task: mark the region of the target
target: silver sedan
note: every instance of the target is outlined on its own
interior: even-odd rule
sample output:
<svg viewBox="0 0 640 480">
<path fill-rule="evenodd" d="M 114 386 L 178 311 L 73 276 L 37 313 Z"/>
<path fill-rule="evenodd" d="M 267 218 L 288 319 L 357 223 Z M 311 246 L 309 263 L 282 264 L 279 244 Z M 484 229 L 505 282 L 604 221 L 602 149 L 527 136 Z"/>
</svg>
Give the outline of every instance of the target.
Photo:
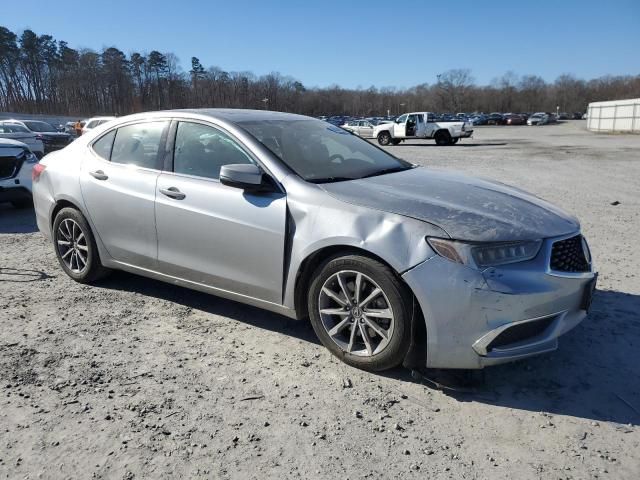
<svg viewBox="0 0 640 480">
<path fill-rule="evenodd" d="M 305 116 L 263 111 L 213 109 L 154 112 L 123 117 L 94 129 L 64 149 L 44 157 L 34 176 L 33 192 L 39 229 L 51 240 L 62 269 L 76 281 L 90 284 L 116 268 L 260 307 L 297 319 L 309 319 L 320 340 L 332 353 L 350 365 L 369 370 L 383 370 L 402 364 L 413 367 L 478 368 L 555 350 L 560 335 L 577 325 L 587 315 L 596 277 L 586 241 L 575 218 L 537 197 L 505 185 L 415 166 L 335 126 Z"/>
<path fill-rule="evenodd" d="M 373 132 L 375 127 L 371 121 L 361 119 L 359 120 L 355 120 L 349 121 L 345 124 L 340 127 L 364 138 L 373 138 Z"/>
</svg>

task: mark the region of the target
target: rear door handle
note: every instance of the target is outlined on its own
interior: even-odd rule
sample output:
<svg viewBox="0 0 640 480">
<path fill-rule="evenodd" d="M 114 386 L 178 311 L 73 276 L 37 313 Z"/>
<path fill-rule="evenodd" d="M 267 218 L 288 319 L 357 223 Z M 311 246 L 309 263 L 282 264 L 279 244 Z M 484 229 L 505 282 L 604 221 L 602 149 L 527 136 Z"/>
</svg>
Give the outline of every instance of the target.
<svg viewBox="0 0 640 480">
<path fill-rule="evenodd" d="M 180 192 L 178 188 L 174 187 L 170 187 L 165 189 L 160 187 L 159 191 L 166 196 L 177 200 L 181 200 L 185 198 L 186 196 L 184 193 Z"/>
<path fill-rule="evenodd" d="M 100 170 L 95 171 L 89 172 L 91 176 L 92 176 L 98 180 L 106 180 L 108 179 L 108 175 L 105 174 L 104 171 Z"/>
</svg>

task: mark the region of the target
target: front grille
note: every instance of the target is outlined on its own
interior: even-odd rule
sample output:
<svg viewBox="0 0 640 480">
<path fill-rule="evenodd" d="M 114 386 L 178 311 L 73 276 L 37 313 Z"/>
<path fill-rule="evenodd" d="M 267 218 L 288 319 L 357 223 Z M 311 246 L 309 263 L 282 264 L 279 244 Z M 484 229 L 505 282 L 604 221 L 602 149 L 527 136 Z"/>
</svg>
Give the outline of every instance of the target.
<svg viewBox="0 0 640 480">
<path fill-rule="evenodd" d="M 21 161 L 18 157 L 12 156 L 0 156 L 0 179 L 4 179 L 11 178 L 17 174 Z"/>
<path fill-rule="evenodd" d="M 562 272 L 569 272 L 573 273 L 580 272 L 586 272 L 590 271 L 590 262 L 586 255 L 585 251 L 586 247 L 583 247 L 583 240 L 582 235 L 578 235 L 564 240 L 556 241 L 553 245 L 551 253 L 550 266 L 551 270 Z"/>
<path fill-rule="evenodd" d="M 554 316 L 517 324 L 505 330 L 492 340 L 490 344 L 487 347 L 487 351 L 491 351 L 492 349 L 502 347 L 524 341 L 540 335 L 549 327 L 556 317 Z"/>
</svg>

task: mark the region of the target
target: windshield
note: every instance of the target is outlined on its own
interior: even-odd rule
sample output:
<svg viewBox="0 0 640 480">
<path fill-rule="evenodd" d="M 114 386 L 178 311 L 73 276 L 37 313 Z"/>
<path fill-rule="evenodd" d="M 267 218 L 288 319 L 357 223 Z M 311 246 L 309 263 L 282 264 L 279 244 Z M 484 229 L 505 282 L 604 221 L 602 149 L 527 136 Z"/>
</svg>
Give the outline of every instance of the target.
<svg viewBox="0 0 640 480">
<path fill-rule="evenodd" d="M 0 133 L 31 133 L 26 128 L 18 124 L 4 123 L 0 125 Z"/>
<path fill-rule="evenodd" d="M 412 168 L 412 164 L 396 158 L 368 142 L 342 129 L 318 120 L 299 120 L 243 121 L 238 123 L 278 157 L 296 173 L 306 181 L 317 183 L 357 179 Z"/>
<path fill-rule="evenodd" d="M 32 131 L 37 132 L 56 132 L 55 128 L 51 125 L 45 122 L 39 121 L 26 121 L 22 122 Z"/>
</svg>

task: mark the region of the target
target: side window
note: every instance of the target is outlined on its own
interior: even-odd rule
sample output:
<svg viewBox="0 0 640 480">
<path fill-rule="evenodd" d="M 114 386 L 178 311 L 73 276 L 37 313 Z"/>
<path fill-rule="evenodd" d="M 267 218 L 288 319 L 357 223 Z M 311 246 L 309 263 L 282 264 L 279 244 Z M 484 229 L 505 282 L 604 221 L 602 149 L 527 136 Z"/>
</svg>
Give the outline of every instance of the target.
<svg viewBox="0 0 640 480">
<path fill-rule="evenodd" d="M 407 114 L 405 114 L 401 116 L 395 121 L 398 123 L 405 123 L 407 120 Z"/>
<path fill-rule="evenodd" d="M 254 163 L 248 154 L 230 137 L 218 129 L 205 125 L 187 122 L 179 122 L 176 134 L 174 157 L 174 172 L 218 180 L 221 166 L 231 164 L 247 164 Z"/>
<path fill-rule="evenodd" d="M 158 153 L 161 143 L 163 130 L 167 127 L 169 122 L 165 121 L 139 123 L 118 128 L 113 145 L 111 156 L 111 161 L 115 163 L 136 165 L 140 167 L 147 168 L 158 169 Z"/>
<path fill-rule="evenodd" d="M 95 153 L 105 160 L 110 160 L 113 143 L 115 136 L 116 130 L 113 130 L 108 133 L 95 142 L 94 142 L 92 147 Z"/>
</svg>

